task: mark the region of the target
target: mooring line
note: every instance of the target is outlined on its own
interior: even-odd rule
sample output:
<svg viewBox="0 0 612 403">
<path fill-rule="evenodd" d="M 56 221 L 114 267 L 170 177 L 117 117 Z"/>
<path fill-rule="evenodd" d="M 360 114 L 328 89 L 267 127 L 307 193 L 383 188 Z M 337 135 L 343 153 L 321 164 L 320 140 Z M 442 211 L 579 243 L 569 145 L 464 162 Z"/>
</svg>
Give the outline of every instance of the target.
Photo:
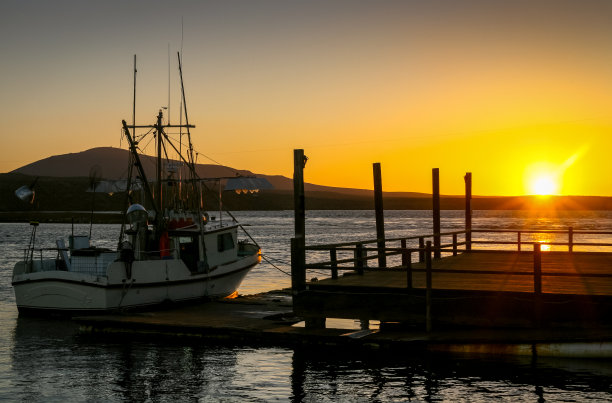
<svg viewBox="0 0 612 403">
<path fill-rule="evenodd" d="M 262 258 L 263 259 L 269 264 L 276 269 L 284 274 L 288 276 L 291 276 L 291 274 L 283 270 L 270 261 L 265 255 L 261 254 Z"/>
</svg>

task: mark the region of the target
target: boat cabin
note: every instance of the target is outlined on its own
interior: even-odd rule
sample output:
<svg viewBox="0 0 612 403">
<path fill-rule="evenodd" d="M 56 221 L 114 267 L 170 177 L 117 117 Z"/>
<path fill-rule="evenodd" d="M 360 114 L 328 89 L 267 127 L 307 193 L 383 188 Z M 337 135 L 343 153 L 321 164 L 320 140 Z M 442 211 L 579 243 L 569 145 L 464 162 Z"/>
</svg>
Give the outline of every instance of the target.
<svg viewBox="0 0 612 403">
<path fill-rule="evenodd" d="M 148 216 L 141 205 L 133 204 L 128 211 L 128 219 L 131 224 L 130 229 L 126 230 L 130 244 L 133 248 L 134 260 L 181 259 L 192 273 L 200 273 L 213 270 L 220 265 L 237 260 L 239 247 L 237 236 L 237 228 L 235 224 L 225 225 L 214 222 L 208 222 L 203 219 L 201 223 L 195 224 L 193 217 L 182 217 L 178 220 L 171 212 L 167 222 L 166 229 L 160 234 L 156 234 L 147 223 Z"/>
</svg>

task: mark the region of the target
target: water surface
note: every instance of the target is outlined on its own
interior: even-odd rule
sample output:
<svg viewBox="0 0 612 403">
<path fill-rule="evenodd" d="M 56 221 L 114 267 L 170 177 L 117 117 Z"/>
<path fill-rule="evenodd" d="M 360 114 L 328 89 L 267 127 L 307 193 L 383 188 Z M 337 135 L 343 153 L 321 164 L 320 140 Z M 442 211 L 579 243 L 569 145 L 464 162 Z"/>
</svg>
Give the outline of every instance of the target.
<svg viewBox="0 0 612 403">
<path fill-rule="evenodd" d="M 67 320 L 18 317 L 10 284 L 12 266 L 21 258 L 32 228 L 26 224 L 1 224 L 0 232 L 0 401 L 25 401 L 29 402 L 130 401 L 172 402 L 181 401 L 416 401 L 612 401 L 612 364 L 602 360 L 532 360 L 528 358 L 503 358 L 452 356 L 431 354 L 382 356 L 378 351 L 353 352 L 305 348 L 294 349 L 204 344 L 188 340 L 166 341 L 134 339 L 109 340 L 80 336 L 74 324 Z M 235 214 L 261 246 L 265 256 L 277 269 L 265 261 L 248 275 L 239 292 L 248 294 L 288 287 L 291 279 L 282 271 L 289 272 L 289 241 L 293 231 L 293 214 L 289 211 L 274 212 L 240 212 Z M 489 212 L 475 211 L 474 226 L 501 229 L 544 228 L 586 230 L 612 230 L 612 214 L 608 212 L 586 212 L 542 215 L 523 212 Z M 374 211 L 309 211 L 307 215 L 307 244 L 375 239 Z M 422 211 L 385 211 L 388 238 L 431 233 L 431 213 Z M 71 230 L 70 224 L 42 224 L 38 229 L 37 246 L 53 246 L 57 237 L 67 237 Z M 116 247 L 118 225 L 100 225 L 93 228 L 93 244 L 100 247 Z M 442 223 L 443 232 L 463 229 L 462 212 L 444 211 Z M 89 234 L 89 225 L 76 225 L 74 233 Z"/>
</svg>

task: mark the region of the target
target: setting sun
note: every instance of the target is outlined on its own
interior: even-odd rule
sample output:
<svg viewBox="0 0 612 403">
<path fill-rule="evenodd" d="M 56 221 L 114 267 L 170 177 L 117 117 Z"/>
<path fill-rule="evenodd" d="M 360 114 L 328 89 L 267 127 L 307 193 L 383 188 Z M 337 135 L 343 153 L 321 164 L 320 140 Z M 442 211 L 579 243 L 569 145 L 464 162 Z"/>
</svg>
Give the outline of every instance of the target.
<svg viewBox="0 0 612 403">
<path fill-rule="evenodd" d="M 549 174 L 541 174 L 533 178 L 530 185 L 531 193 L 535 195 L 550 195 L 557 194 L 559 187 L 557 182 L 553 175 Z"/>
<path fill-rule="evenodd" d="M 538 162 L 527 166 L 524 173 L 525 189 L 527 194 L 543 196 L 553 195 L 557 195 L 561 193 L 562 170 L 556 165 L 546 162 Z"/>
</svg>

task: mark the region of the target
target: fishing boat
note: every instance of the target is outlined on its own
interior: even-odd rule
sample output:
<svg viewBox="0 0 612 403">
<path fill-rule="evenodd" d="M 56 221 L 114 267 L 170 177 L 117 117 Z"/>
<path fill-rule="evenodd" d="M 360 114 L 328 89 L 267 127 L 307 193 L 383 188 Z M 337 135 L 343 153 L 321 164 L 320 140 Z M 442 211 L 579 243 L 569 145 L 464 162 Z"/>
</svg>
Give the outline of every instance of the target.
<svg viewBox="0 0 612 403">
<path fill-rule="evenodd" d="M 17 307 L 20 313 L 56 312 L 61 313 L 91 313 L 151 307 L 170 302 L 176 303 L 233 295 L 249 271 L 261 261 L 260 249 L 254 239 L 238 240 L 238 230 L 242 227 L 228 211 L 231 219 L 211 219 L 204 209 L 202 202 L 202 188 L 205 182 L 197 175 L 189 129 L 195 127 L 189 124 L 185 107 L 185 124 L 173 125 L 164 122 L 162 109 L 153 125 L 129 125 L 123 120 L 123 133 L 129 146 L 128 176 L 125 182 L 126 206 L 116 250 L 91 246 L 91 236 L 69 234 L 67 248 L 65 238 L 59 238 L 53 248 L 35 248 L 38 223 L 33 222 L 29 244 L 24 253 L 24 259 L 15 265 L 12 278 Z M 157 152 L 156 181 L 149 182 L 139 154 L 137 129 L 143 129 L 156 140 Z M 168 128 L 185 128 L 188 140 L 185 152 L 172 141 L 166 132 Z M 161 157 L 172 147 L 180 157 L 171 163 Z M 175 177 L 177 161 L 186 170 L 185 177 Z M 141 203 L 135 203 L 136 194 L 141 195 Z M 182 89 L 182 74 L 179 56 Z"/>
</svg>

